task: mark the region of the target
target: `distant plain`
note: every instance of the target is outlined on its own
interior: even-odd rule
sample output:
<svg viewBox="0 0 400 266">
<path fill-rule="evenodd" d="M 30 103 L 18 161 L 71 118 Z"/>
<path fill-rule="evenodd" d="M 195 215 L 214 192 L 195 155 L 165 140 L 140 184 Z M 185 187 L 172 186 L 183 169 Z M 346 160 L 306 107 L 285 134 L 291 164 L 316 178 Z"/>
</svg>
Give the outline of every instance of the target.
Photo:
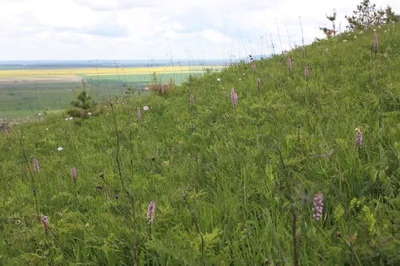
<svg viewBox="0 0 400 266">
<path fill-rule="evenodd" d="M 116 67 L 99 68 L 31 69 L 6 69 L 0 70 L 0 119 L 25 119 L 43 112 L 56 112 L 69 107 L 71 101 L 76 97 L 74 92 L 79 92 L 82 88 L 82 79 L 85 82 L 87 87 L 94 96 L 104 99 L 111 96 L 124 94 L 128 88 L 132 88 L 138 92 L 144 90 L 145 87 L 154 82 L 154 72 L 158 82 L 165 82 L 171 79 L 177 84 L 181 84 L 191 75 L 195 76 L 203 74 L 207 68 L 218 69 L 224 68 L 221 66 L 158 66 L 156 67 L 136 67 L 122 68 Z"/>
</svg>

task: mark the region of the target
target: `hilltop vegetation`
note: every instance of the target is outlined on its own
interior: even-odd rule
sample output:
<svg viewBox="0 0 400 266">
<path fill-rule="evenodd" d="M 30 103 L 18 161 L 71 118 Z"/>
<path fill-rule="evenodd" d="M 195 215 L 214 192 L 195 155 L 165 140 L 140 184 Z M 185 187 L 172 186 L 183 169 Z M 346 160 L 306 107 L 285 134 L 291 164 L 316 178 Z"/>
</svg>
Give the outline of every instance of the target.
<svg viewBox="0 0 400 266">
<path fill-rule="evenodd" d="M 105 102 L 70 120 L 68 114 L 48 116 L 22 125 L 7 124 L 8 136 L 0 134 L 1 161 L 0 258 L 1 265 L 132 265 L 139 260 L 142 265 L 291 265 L 296 261 L 303 265 L 400 265 L 400 78 L 400 27 L 398 23 L 347 33 L 278 55 L 250 64 L 239 63 L 217 73 L 209 72 L 200 78 L 193 78 L 183 85 L 167 91 L 139 97 L 126 97 Z M 374 45 L 374 28 L 379 39 L 376 56 Z M 153 199 L 156 207 L 146 216 L 148 205 Z M 231 88 L 238 96 L 232 103 Z"/>
</svg>

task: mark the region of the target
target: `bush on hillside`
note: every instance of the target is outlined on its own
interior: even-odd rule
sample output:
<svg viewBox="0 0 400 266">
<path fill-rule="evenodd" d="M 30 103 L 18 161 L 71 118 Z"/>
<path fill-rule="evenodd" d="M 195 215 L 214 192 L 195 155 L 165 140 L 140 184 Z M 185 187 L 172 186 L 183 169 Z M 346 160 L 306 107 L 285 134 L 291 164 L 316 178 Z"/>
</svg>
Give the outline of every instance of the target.
<svg viewBox="0 0 400 266">
<path fill-rule="evenodd" d="M 153 72 L 152 79 L 152 83 L 147 86 L 150 90 L 150 91 L 155 92 L 161 95 L 168 94 L 172 91 L 175 86 L 174 82 L 172 79 L 168 80 L 163 84 L 161 80 L 157 77 L 156 72 Z"/>
</svg>

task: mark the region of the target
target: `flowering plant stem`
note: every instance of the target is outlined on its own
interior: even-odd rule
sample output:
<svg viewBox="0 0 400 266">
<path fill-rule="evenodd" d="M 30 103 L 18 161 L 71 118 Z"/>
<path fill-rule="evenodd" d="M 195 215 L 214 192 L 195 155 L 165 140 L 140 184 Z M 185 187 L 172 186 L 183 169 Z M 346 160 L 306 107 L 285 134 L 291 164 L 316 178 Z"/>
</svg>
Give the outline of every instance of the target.
<svg viewBox="0 0 400 266">
<path fill-rule="evenodd" d="M 197 233 L 198 233 L 201 239 L 201 246 L 202 260 L 202 264 L 203 266 L 207 264 L 205 264 L 204 245 L 204 238 L 201 232 L 196 218 L 192 210 L 191 206 L 188 201 L 186 195 L 184 195 L 183 198 L 191 215 L 193 224 L 195 225 Z"/>
<path fill-rule="evenodd" d="M 133 223 L 133 231 L 134 235 L 133 244 L 133 252 L 134 258 L 136 262 L 136 265 L 140 266 L 140 262 L 139 258 L 137 254 L 137 238 L 136 223 L 135 206 L 135 202 L 134 198 L 131 194 L 127 189 L 124 182 L 122 175 L 121 165 L 119 159 L 120 143 L 120 139 L 117 122 L 114 107 L 112 103 L 110 103 L 111 108 L 113 116 L 114 123 L 117 142 L 116 145 L 116 154 L 115 161 L 117 165 L 118 172 L 120 179 L 121 185 L 123 189 L 127 195 L 129 199 L 131 204 Z"/>
<path fill-rule="evenodd" d="M 38 205 L 36 187 L 35 181 L 30 166 L 29 161 L 27 157 L 24 149 L 23 138 L 23 130 L 21 129 L 20 145 L 23 156 L 29 172 L 31 179 L 33 190 L 34 197 L 36 210 L 37 218 L 40 222 L 39 208 Z"/>
<path fill-rule="evenodd" d="M 280 162 L 281 162 L 284 173 L 284 174 L 286 178 L 288 189 L 287 193 L 288 193 L 286 196 L 289 201 L 291 206 L 291 210 L 293 218 L 292 223 L 292 232 L 293 248 L 294 266 L 299 266 L 299 253 L 297 245 L 297 232 L 296 227 L 297 229 L 297 215 L 295 210 L 294 205 L 289 195 L 291 194 L 290 191 L 291 190 L 289 176 L 288 172 L 287 172 L 283 157 L 281 151 L 280 147 L 278 146 L 277 150 L 279 155 Z"/>
</svg>

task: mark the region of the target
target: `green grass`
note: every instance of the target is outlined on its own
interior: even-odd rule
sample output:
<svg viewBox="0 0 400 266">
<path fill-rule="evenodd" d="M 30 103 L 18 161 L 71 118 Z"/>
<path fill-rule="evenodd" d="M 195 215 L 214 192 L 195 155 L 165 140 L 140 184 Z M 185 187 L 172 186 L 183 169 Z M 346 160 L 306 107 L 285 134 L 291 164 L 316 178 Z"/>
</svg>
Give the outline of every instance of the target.
<svg viewBox="0 0 400 266">
<path fill-rule="evenodd" d="M 125 75 L 122 73 L 119 75 L 103 75 L 99 76 L 99 79 L 104 81 L 102 82 L 109 81 L 127 82 L 132 83 L 151 83 L 153 80 L 152 74 L 133 74 Z M 186 81 L 189 75 L 189 73 L 174 73 L 176 74 L 170 73 L 172 74 L 158 74 L 157 77 L 163 80 L 172 78 L 178 84 L 180 84 Z M 87 80 L 91 80 L 95 85 L 97 82 L 97 77 L 95 76 L 89 76 L 82 74 L 83 75 L 78 75 L 86 79 Z M 192 72 L 192 75 L 197 75 L 202 74 L 201 72 Z"/>
<path fill-rule="evenodd" d="M 65 121 L 67 114 L 43 116 L 41 120 L 14 126 L 8 125 L 9 137 L 0 134 L 0 178 L 1 182 L 0 205 L 0 265 L 133 265 L 134 235 L 131 203 L 122 186 L 122 180 L 128 192 L 134 197 L 137 231 L 137 254 L 142 265 L 201 265 L 203 250 L 205 265 L 262 265 L 267 258 L 272 265 L 293 265 L 294 258 L 293 231 L 293 212 L 297 218 L 295 222 L 298 256 L 301 265 L 400 265 L 400 259 L 400 79 L 400 24 L 395 24 L 378 29 L 379 47 L 376 59 L 370 48 L 374 38 L 372 30 L 313 43 L 305 49 L 306 59 L 300 48 L 289 52 L 292 59 L 292 72 L 288 72 L 287 59 L 283 55 L 258 61 L 255 72 L 249 65 L 239 64 L 218 73 L 207 73 L 201 78 L 194 78 L 166 95 L 151 95 L 121 99 L 94 111 L 92 116 Z M 323 214 L 319 221 L 313 220 L 312 199 L 319 190 L 324 194 Z M 47 235 L 37 215 L 33 188 L 37 192 L 37 207 L 40 213 L 48 216 L 51 231 Z M 146 217 L 147 206 L 152 199 L 156 202 L 154 222 L 149 226 Z M 355 127 L 360 127 L 364 138 L 361 148 L 355 145 Z M 238 94 L 237 108 L 232 108 L 230 94 L 232 86 Z M 32 157 L 38 158 L 40 172 L 33 172 Z M 148 111 L 141 110 L 142 118 L 137 122 L 137 107 L 150 106 Z M 310 67 L 310 80 L 306 81 L 304 75 L 306 62 Z M 77 180 L 75 185 L 71 177 L 71 167 L 76 167 Z M 261 93 L 257 89 L 256 80 L 261 78 Z M 194 95 L 194 107 L 189 102 L 190 92 Z"/>
</svg>

